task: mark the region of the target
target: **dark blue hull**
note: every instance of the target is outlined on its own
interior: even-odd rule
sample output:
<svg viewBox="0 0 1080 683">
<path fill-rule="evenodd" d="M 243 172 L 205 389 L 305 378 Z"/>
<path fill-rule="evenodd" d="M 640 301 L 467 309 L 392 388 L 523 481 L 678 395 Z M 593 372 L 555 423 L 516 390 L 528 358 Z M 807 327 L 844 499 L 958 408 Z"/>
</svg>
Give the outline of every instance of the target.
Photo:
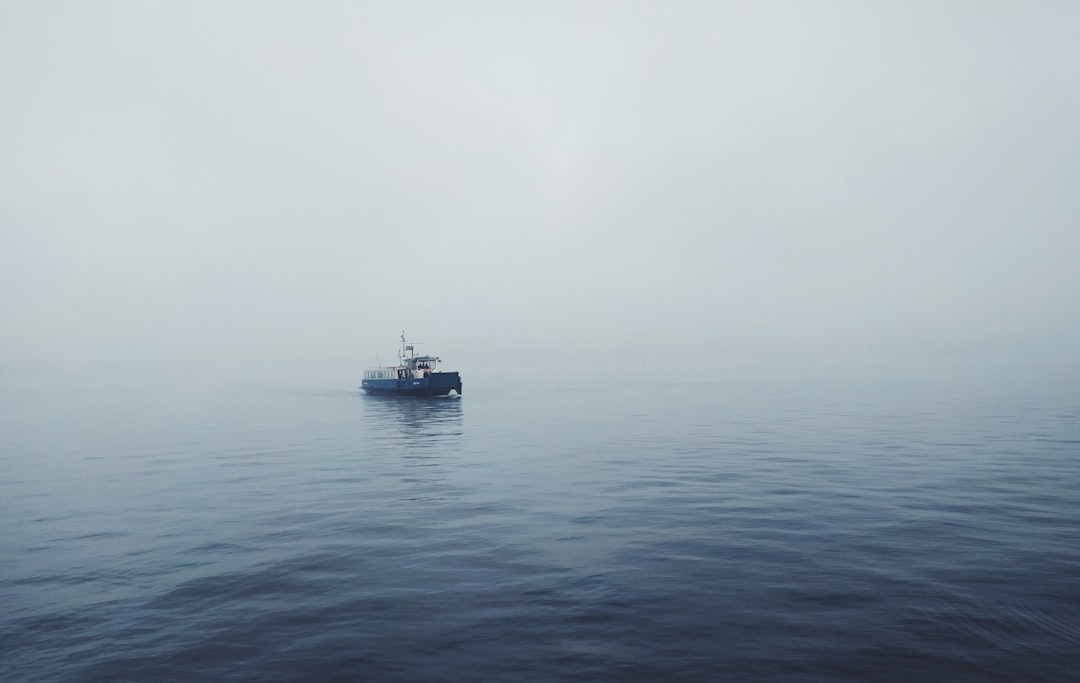
<svg viewBox="0 0 1080 683">
<path fill-rule="evenodd" d="M 390 395 L 403 396 L 445 396 L 450 394 L 453 389 L 449 388 L 442 389 L 436 388 L 424 388 L 420 389 L 408 388 L 375 388 L 362 386 L 361 388 L 368 394 L 382 396 Z"/>
<path fill-rule="evenodd" d="M 436 372 L 420 378 L 388 379 L 364 379 L 360 388 L 371 395 L 433 396 L 447 396 L 451 391 L 455 391 L 460 395 L 462 391 L 462 383 L 458 372 Z"/>
</svg>

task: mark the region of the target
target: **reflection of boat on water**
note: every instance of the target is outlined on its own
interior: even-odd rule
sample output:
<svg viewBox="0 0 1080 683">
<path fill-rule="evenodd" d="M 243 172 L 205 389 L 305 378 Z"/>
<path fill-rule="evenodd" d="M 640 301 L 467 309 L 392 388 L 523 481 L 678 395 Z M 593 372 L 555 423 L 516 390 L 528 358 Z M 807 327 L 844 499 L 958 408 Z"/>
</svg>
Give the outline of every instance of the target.
<svg viewBox="0 0 1080 683">
<path fill-rule="evenodd" d="M 408 344 L 403 332 L 401 338 L 402 347 L 398 354 L 398 364 L 394 366 L 365 369 L 361 387 L 367 394 L 378 395 L 433 396 L 446 396 L 453 390 L 462 395 L 462 382 L 458 371 L 447 372 L 439 371 L 436 368 L 441 359 L 435 356 L 416 354 L 414 345 Z"/>
<path fill-rule="evenodd" d="M 387 432 L 387 428 L 397 427 L 397 435 L 390 438 L 401 439 L 408 443 L 447 447 L 458 442 L 462 432 L 462 402 L 455 397 L 421 397 L 406 395 L 375 394 L 364 396 L 364 414 L 380 435 L 388 436 L 394 432 Z"/>
</svg>

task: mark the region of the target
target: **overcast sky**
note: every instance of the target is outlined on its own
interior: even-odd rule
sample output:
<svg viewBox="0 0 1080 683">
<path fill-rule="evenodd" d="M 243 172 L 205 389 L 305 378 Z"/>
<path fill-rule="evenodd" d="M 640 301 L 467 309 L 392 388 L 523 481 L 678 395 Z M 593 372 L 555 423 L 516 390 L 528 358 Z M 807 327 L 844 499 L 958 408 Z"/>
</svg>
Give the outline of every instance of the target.
<svg viewBox="0 0 1080 683">
<path fill-rule="evenodd" d="M 3 0 L 0 20 L 0 370 L 77 367 L 318 368 L 354 385 L 363 367 L 392 357 L 402 329 L 466 374 L 519 351 L 539 363 L 566 363 L 611 348 L 619 360 L 657 367 L 697 348 L 730 362 L 909 362 L 1053 363 L 1075 371 L 1080 362 L 1080 3 L 1074 1 L 784 2 L 76 2 Z"/>
</svg>

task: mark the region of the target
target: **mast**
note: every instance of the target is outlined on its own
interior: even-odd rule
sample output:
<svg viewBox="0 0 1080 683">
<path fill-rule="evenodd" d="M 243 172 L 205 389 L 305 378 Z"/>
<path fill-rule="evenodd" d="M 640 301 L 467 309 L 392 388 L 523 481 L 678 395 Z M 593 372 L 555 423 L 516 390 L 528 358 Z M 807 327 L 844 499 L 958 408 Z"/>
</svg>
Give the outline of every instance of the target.
<svg viewBox="0 0 1080 683">
<path fill-rule="evenodd" d="M 407 344 L 405 333 L 402 330 L 401 339 L 401 349 L 398 354 L 399 360 L 399 365 L 404 364 L 406 360 L 415 357 L 415 349 L 413 344 Z M 409 355 L 405 355 L 407 351 Z"/>
</svg>

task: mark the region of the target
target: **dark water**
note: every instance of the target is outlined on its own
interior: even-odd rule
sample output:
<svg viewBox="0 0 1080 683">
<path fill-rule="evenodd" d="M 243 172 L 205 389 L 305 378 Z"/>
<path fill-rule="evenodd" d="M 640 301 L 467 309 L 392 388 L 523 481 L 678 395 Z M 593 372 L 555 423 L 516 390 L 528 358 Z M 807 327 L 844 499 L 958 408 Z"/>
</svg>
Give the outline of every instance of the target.
<svg viewBox="0 0 1080 683">
<path fill-rule="evenodd" d="M 271 388 L 207 392 L 25 392 L 7 387 L 0 403 L 0 680 L 700 681 L 705 680 L 912 681 L 1074 681 L 1080 662 L 1080 392 L 1070 388 L 750 383 L 533 386 L 521 393 L 477 378 L 462 399 L 374 399 L 354 391 Z"/>
</svg>

